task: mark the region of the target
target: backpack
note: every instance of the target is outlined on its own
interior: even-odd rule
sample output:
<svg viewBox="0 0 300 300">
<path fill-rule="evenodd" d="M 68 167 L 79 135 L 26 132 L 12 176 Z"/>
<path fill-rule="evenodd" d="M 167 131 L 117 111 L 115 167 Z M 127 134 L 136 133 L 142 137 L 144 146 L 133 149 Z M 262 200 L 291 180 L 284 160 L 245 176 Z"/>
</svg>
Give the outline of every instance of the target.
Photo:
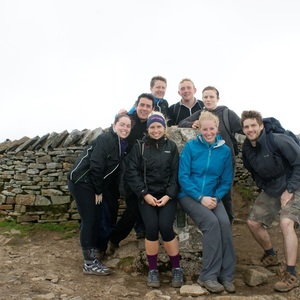
<svg viewBox="0 0 300 300">
<path fill-rule="evenodd" d="M 222 116 L 224 125 L 226 130 L 228 133 L 231 139 L 233 146 L 235 155 L 238 155 L 239 151 L 238 144 L 238 142 L 236 138 L 234 133 L 232 131 L 231 133 L 230 127 L 229 114 L 229 110 L 226 106 L 226 108 L 224 108 Z"/>
<path fill-rule="evenodd" d="M 266 142 L 267 140 L 267 145 L 270 151 L 273 153 L 277 152 L 278 149 L 276 143 L 275 144 L 273 133 L 285 134 L 294 140 L 296 144 L 300 147 L 300 141 L 299 139 L 292 131 L 284 129 L 281 124 L 276 118 L 272 117 L 267 117 L 269 118 L 263 118 L 263 122 L 265 130 L 267 137 Z"/>
</svg>

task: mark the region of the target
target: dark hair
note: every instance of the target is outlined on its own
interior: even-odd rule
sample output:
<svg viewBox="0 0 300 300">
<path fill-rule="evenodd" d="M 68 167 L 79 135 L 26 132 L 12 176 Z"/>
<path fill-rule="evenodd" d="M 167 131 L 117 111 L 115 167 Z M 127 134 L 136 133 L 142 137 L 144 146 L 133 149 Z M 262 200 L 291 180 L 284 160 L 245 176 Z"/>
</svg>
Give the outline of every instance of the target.
<svg viewBox="0 0 300 300">
<path fill-rule="evenodd" d="M 204 92 L 204 91 L 211 90 L 215 91 L 218 99 L 219 99 L 219 92 L 215 87 L 211 86 L 209 86 L 205 87 L 202 91 L 202 95 Z"/>
<path fill-rule="evenodd" d="M 138 96 L 138 98 L 135 103 L 135 107 L 136 106 L 138 105 L 141 98 L 146 98 L 152 101 L 152 107 L 156 106 L 155 105 L 154 100 L 154 96 L 152 94 L 146 93 L 142 93 L 142 94 Z"/>
<path fill-rule="evenodd" d="M 114 124 L 115 125 L 122 117 L 126 117 L 130 119 L 131 123 L 131 127 L 132 127 L 132 123 L 133 121 L 129 115 L 127 114 L 120 114 L 116 115 L 113 125 Z"/>
<path fill-rule="evenodd" d="M 256 119 L 259 125 L 262 125 L 263 123 L 263 119 L 261 113 L 257 111 L 253 110 L 248 110 L 250 111 L 243 111 L 241 115 L 241 125 L 243 128 L 243 124 L 246 119 Z"/>
<path fill-rule="evenodd" d="M 156 76 L 152 77 L 152 78 L 150 82 L 150 87 L 152 88 L 154 86 L 155 82 L 159 80 L 160 81 L 162 81 L 166 83 L 167 85 L 167 81 L 166 78 L 165 78 L 161 76 Z"/>
</svg>

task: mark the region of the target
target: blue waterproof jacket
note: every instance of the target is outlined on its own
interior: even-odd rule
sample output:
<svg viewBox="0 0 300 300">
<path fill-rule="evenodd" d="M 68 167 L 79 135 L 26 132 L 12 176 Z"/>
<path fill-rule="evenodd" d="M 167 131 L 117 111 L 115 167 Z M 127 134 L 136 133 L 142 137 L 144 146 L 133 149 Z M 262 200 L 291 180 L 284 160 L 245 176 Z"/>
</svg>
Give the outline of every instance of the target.
<svg viewBox="0 0 300 300">
<path fill-rule="evenodd" d="M 199 134 L 196 139 L 187 142 L 184 147 L 181 154 L 179 164 L 179 174 L 178 174 L 181 191 L 178 195 L 178 198 L 189 196 L 197 201 L 201 202 L 203 197 L 206 196 L 216 197 L 218 202 L 219 202 L 232 186 L 233 172 L 231 152 L 230 148 L 226 145 L 224 140 L 218 135 L 215 143 L 211 144 L 207 143 L 201 134 Z"/>
</svg>

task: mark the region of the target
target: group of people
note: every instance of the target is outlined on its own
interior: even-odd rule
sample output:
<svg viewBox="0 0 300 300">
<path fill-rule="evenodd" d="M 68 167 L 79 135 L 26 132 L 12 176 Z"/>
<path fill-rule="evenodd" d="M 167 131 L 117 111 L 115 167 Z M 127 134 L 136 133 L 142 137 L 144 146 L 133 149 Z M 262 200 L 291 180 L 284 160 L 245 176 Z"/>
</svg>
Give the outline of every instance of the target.
<svg viewBox="0 0 300 300">
<path fill-rule="evenodd" d="M 265 141 L 265 132 L 261 114 L 256 111 L 243 111 L 241 118 L 232 110 L 218 104 L 220 98 L 218 90 L 212 86 L 205 87 L 202 92 L 202 101 L 195 98 L 196 89 L 194 84 L 188 77 L 179 82 L 178 94 L 182 97 L 179 102 L 170 106 L 164 98 L 167 86 L 166 78 L 159 76 L 151 78 L 150 87 L 151 93 L 142 93 L 130 110 L 120 110 L 108 132 L 101 134 L 84 150 L 71 169 L 69 175 L 69 189 L 75 200 L 81 218 L 80 231 L 80 241 L 84 260 L 83 267 L 84 274 L 107 275 L 112 271 L 100 261 L 106 251 L 113 253 L 119 247 L 119 243 L 126 238 L 139 220 L 145 228 L 145 248 L 149 269 L 147 280 L 147 286 L 159 288 L 161 283 L 158 269 L 159 235 L 161 236 L 164 248 L 170 259 L 172 270 L 172 287 L 181 287 L 184 283 L 184 275 L 180 263 L 178 240 L 173 228 L 178 204 L 188 214 L 202 233 L 203 257 L 201 270 L 197 283 L 213 293 L 229 292 L 234 293 L 235 254 L 232 235 L 232 227 L 234 216 L 231 194 L 235 168 L 235 154 L 232 136 L 237 133 L 244 134 L 246 138 L 243 147 L 242 156 L 245 166 L 251 173 L 257 185 L 262 191 L 255 201 L 247 222 L 250 232 L 265 252 L 259 262 L 265 267 L 278 265 L 279 261 L 266 228 L 270 226 L 275 217 L 280 215 L 280 223 L 284 239 L 284 253 L 286 261 L 286 267 L 283 277 L 274 285 L 276 291 L 288 291 L 299 285 L 296 269 L 298 239 L 295 229 L 300 223 L 300 147 L 291 139 L 283 134 L 276 134 L 275 140 L 282 158 L 279 163 L 269 151 Z M 176 143 L 168 138 L 168 127 L 188 127 L 198 130 L 197 138 L 187 142 L 179 155 Z M 126 207 L 121 217 L 117 218 L 119 195 L 125 198 Z"/>
</svg>

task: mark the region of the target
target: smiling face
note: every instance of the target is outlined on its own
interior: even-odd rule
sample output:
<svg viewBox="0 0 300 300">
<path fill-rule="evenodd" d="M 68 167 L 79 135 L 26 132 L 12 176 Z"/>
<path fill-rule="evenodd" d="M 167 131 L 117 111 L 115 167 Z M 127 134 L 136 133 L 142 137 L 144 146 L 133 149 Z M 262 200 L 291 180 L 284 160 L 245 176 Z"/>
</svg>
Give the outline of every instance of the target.
<svg viewBox="0 0 300 300">
<path fill-rule="evenodd" d="M 187 101 L 194 101 L 194 94 L 196 93 L 196 89 L 191 81 L 190 81 L 187 80 L 180 83 L 179 86 L 178 94 L 181 96 L 182 100 Z"/>
<path fill-rule="evenodd" d="M 150 99 L 143 97 L 141 97 L 138 104 L 137 103 L 136 109 L 137 115 L 139 119 L 143 122 L 146 121 L 149 115 L 153 109 L 153 101 L 150 100 Z"/>
<path fill-rule="evenodd" d="M 113 124 L 113 129 L 120 138 L 124 139 L 128 137 L 131 131 L 131 127 L 132 123 L 130 118 L 127 116 L 124 116 L 120 117 L 116 123 L 117 124 Z"/>
<path fill-rule="evenodd" d="M 248 118 L 243 121 L 243 125 L 242 129 L 246 137 L 251 143 L 255 143 L 260 136 L 261 132 L 263 128 L 263 124 L 261 125 L 260 126 L 256 118 Z"/>
<path fill-rule="evenodd" d="M 165 128 L 161 123 L 157 122 L 153 122 L 148 128 L 148 133 L 150 137 L 151 138 L 157 140 L 164 136 L 166 128 L 165 130 Z"/>
<path fill-rule="evenodd" d="M 166 89 L 167 86 L 165 82 L 160 80 L 156 80 L 153 86 L 153 87 L 150 88 L 151 92 L 154 97 L 159 99 L 163 99 L 165 95 Z"/>
<path fill-rule="evenodd" d="M 218 128 L 216 124 L 213 120 L 202 120 L 200 123 L 200 132 L 205 140 L 210 144 L 214 143 L 216 139 L 216 136 L 218 132 Z"/>
</svg>

